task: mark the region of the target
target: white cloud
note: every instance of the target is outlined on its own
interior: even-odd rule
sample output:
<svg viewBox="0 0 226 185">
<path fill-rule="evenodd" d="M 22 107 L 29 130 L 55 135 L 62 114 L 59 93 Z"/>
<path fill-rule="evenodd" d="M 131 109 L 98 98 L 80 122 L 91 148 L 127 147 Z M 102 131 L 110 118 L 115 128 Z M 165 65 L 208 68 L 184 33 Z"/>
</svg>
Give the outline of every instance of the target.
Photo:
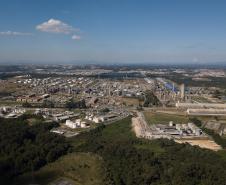
<svg viewBox="0 0 226 185">
<path fill-rule="evenodd" d="M 71 26 L 59 20 L 53 19 L 49 19 L 48 21 L 36 26 L 36 29 L 40 31 L 52 33 L 56 33 L 69 34 L 74 32 L 79 30 L 75 28 L 74 28 Z"/>
<path fill-rule="evenodd" d="M 72 39 L 75 40 L 80 40 L 81 38 L 81 36 L 77 35 L 72 35 Z"/>
<path fill-rule="evenodd" d="M 34 34 L 31 33 L 20 32 L 10 31 L 3 31 L 5 32 L 0 32 L 0 35 L 5 36 L 29 36 Z"/>
</svg>

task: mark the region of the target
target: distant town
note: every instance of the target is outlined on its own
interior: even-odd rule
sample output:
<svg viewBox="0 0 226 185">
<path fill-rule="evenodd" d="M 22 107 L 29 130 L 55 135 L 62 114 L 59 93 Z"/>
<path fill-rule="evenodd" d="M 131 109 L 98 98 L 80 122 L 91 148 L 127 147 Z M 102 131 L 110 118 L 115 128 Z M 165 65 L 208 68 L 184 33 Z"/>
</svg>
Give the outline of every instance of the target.
<svg viewBox="0 0 226 185">
<path fill-rule="evenodd" d="M 216 144 L 206 133 L 196 126 L 190 121 L 183 123 L 179 121 L 168 120 L 168 127 L 160 121 L 154 124 L 147 118 L 152 114 L 175 115 L 187 118 L 197 116 L 201 117 L 205 120 L 203 124 L 205 128 L 212 129 L 221 135 L 226 134 L 226 101 L 225 83 L 226 75 L 225 70 L 221 69 L 208 69 L 164 68 L 153 68 L 149 69 L 141 68 L 115 67 L 115 68 L 96 66 L 92 65 L 84 67 L 79 67 L 67 65 L 63 66 L 25 66 L 21 65 L 16 67 L 17 70 L 13 71 L 9 67 L 5 66 L 1 69 L 0 94 L 0 116 L 4 118 L 15 118 L 27 113 L 41 116 L 47 121 L 55 121 L 59 123 L 59 127 L 53 129 L 50 131 L 67 137 L 71 137 L 85 131 L 95 128 L 100 124 L 109 124 L 126 117 L 130 115 L 134 116 L 135 128 L 137 135 L 148 139 L 161 138 L 172 138 L 179 142 L 186 142 L 197 145 L 201 147 L 217 150 L 221 149 L 221 146 Z M 221 119 L 214 119 L 219 116 Z"/>
</svg>

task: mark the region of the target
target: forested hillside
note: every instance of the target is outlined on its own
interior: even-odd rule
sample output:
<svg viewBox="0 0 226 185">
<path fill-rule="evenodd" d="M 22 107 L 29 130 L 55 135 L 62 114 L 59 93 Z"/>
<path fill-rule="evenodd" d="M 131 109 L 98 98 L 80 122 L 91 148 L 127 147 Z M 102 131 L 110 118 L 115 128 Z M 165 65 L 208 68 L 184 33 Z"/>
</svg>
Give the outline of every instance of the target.
<svg viewBox="0 0 226 185">
<path fill-rule="evenodd" d="M 29 172 L 34 171 L 45 165 L 47 163 L 55 161 L 59 157 L 67 152 L 69 145 L 64 138 L 58 135 L 49 132 L 50 129 L 55 126 L 55 123 L 40 123 L 33 126 L 28 126 L 27 116 L 22 116 L 17 119 L 0 119 L 0 183 L 6 184 L 14 177 L 25 172 Z"/>
<path fill-rule="evenodd" d="M 226 162 L 216 153 L 212 151 L 201 149 L 197 147 L 193 147 L 187 144 L 176 144 L 175 142 L 168 140 L 156 140 L 152 141 L 142 140 L 135 138 L 131 131 L 130 120 L 128 117 L 127 119 L 110 126 L 104 126 L 97 128 L 97 129 L 79 136 L 77 141 L 83 143 L 76 147 L 75 150 L 86 152 L 90 152 L 98 154 L 102 157 L 105 163 L 105 185 L 132 185 L 136 184 L 143 185 L 220 185 L 225 185 L 226 179 Z"/>
<path fill-rule="evenodd" d="M 122 120 L 107 126 L 102 125 L 91 131 L 82 133 L 79 135 L 69 139 L 65 142 L 63 138 L 50 133 L 48 130 L 54 125 L 50 124 L 38 124 L 35 126 L 28 126 L 25 120 L 19 118 L 16 122 L 1 120 L 1 140 L 0 144 L 1 158 L 0 162 L 1 182 L 6 179 L 6 176 L 14 177 L 19 174 L 29 171 L 30 173 L 20 176 L 19 181 L 25 183 L 17 183 L 17 178 L 14 178 L 14 184 L 26 184 L 35 183 L 44 185 L 54 181 L 59 178 L 68 178 L 77 184 L 92 185 L 96 184 L 101 181 L 101 185 L 197 185 L 225 185 L 226 179 L 226 166 L 225 151 L 219 153 L 185 144 L 178 144 L 173 141 L 165 139 L 155 140 L 151 140 L 137 139 L 132 131 L 131 124 L 131 117 Z M 46 164 L 53 161 L 63 154 L 67 155 L 52 163 Z M 70 154 L 66 154 L 69 146 L 66 142 L 70 143 L 71 150 Z M 40 170 L 36 171 L 39 167 L 46 165 Z M 33 170 L 37 172 L 32 173 Z"/>
</svg>

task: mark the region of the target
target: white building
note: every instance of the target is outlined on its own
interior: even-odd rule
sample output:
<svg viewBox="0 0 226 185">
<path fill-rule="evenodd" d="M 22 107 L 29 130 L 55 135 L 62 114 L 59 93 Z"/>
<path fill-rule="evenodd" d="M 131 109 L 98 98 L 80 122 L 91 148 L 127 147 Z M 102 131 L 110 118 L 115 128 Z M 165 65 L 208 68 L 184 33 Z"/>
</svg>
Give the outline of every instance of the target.
<svg viewBox="0 0 226 185">
<path fill-rule="evenodd" d="M 102 122 L 101 118 L 96 116 L 93 117 L 93 122 L 98 123 Z"/>
<path fill-rule="evenodd" d="M 87 127 L 86 122 L 82 121 L 84 122 L 81 122 L 81 128 L 86 128 Z"/>
<path fill-rule="evenodd" d="M 72 120 L 66 120 L 66 121 L 65 125 L 70 128 L 74 128 L 72 129 L 77 128 L 77 123 L 75 122 L 70 121 Z"/>
<path fill-rule="evenodd" d="M 201 108 L 199 109 L 204 108 L 211 108 L 222 109 L 226 109 L 226 104 L 222 103 L 221 104 L 219 103 L 184 103 L 178 102 L 177 104 L 176 102 L 176 107 L 179 108 Z"/>
<path fill-rule="evenodd" d="M 211 109 L 187 109 L 187 114 L 190 115 L 199 115 L 206 116 L 204 115 L 209 116 L 225 116 L 226 114 L 226 109 L 215 109 L 209 108 Z"/>
<path fill-rule="evenodd" d="M 86 128 L 87 126 L 87 125 L 85 121 L 81 121 L 81 119 L 76 119 L 75 122 L 74 122 L 70 120 L 66 120 L 66 121 L 65 125 L 69 127 L 70 128 L 74 128 L 72 129 L 77 128 Z"/>
</svg>

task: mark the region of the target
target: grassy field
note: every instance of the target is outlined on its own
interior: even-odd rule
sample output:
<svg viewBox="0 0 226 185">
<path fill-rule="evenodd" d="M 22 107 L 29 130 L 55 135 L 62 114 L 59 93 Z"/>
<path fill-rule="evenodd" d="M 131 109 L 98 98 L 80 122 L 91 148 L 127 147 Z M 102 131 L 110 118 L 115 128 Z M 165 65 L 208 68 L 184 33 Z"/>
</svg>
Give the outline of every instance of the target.
<svg viewBox="0 0 226 185">
<path fill-rule="evenodd" d="M 192 119 L 194 117 L 202 121 L 202 122 L 206 122 L 211 120 L 220 121 L 225 121 L 226 123 L 226 116 L 190 116 Z"/>
<path fill-rule="evenodd" d="M 44 185 L 51 184 L 58 181 L 63 179 L 68 181 L 69 182 L 74 185 L 98 185 L 102 184 L 102 161 L 98 156 L 94 154 L 82 153 L 72 153 L 62 157 L 56 161 L 45 166 L 39 170 L 37 171 L 32 175 L 32 173 L 28 173 L 18 177 L 15 181 L 14 185 L 16 185 L 37 184 Z"/>
<path fill-rule="evenodd" d="M 134 132 L 132 132 L 131 121 L 131 117 L 128 117 L 121 120 L 114 122 L 116 123 L 111 124 L 104 129 L 102 133 L 102 137 L 107 140 L 112 140 L 110 139 L 119 140 L 126 140 L 135 139 L 136 137 Z"/>
<path fill-rule="evenodd" d="M 0 88 L 0 92 L 4 92 L 13 93 L 11 92 L 26 90 L 26 87 L 25 86 L 21 87 L 21 86 L 15 83 L 8 82 L 6 83 L 1 83 L 0 86 L 1 84 Z"/>
<path fill-rule="evenodd" d="M 170 122 L 168 121 L 173 121 L 175 123 L 187 123 L 189 121 L 188 117 L 180 115 L 176 115 L 161 113 L 156 113 L 148 111 L 145 111 L 144 114 L 146 121 L 150 124 L 156 124 L 160 123 L 163 124 L 167 124 Z"/>
<path fill-rule="evenodd" d="M 22 103 L 21 102 L 11 101 L 6 101 L 0 100 L 0 105 L 3 106 L 9 106 L 22 105 Z"/>
</svg>

